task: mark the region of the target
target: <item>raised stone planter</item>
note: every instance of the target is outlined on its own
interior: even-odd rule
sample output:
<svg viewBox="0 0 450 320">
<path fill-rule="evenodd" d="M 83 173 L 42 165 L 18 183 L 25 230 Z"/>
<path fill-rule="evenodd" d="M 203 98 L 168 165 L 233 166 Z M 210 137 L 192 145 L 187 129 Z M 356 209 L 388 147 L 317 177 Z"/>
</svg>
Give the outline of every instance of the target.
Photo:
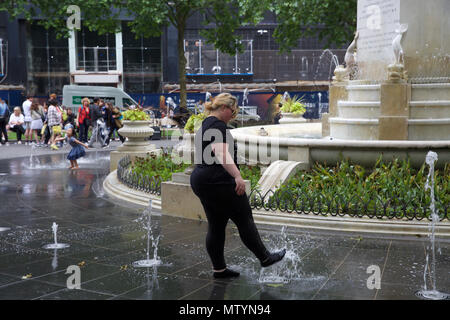
<svg viewBox="0 0 450 320">
<path fill-rule="evenodd" d="M 306 123 L 307 121 L 304 117 L 303 119 L 303 114 L 285 113 L 281 113 L 282 117 L 279 122 L 281 124 L 303 123 Z"/>
<path fill-rule="evenodd" d="M 128 139 L 121 145 L 116 149 L 119 151 L 129 151 L 138 152 L 145 151 L 154 149 L 146 138 L 148 138 L 153 135 L 153 129 L 150 127 L 151 121 L 132 121 L 125 120 L 123 123 L 123 127 L 117 131 L 122 135 Z"/>
</svg>

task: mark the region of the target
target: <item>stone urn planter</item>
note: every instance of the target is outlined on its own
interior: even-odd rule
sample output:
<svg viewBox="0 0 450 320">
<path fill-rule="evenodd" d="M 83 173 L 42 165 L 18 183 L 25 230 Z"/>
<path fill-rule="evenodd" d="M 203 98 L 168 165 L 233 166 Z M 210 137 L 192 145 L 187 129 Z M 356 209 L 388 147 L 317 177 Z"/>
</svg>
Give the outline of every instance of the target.
<svg viewBox="0 0 450 320">
<path fill-rule="evenodd" d="M 152 121 L 142 120 L 136 121 L 124 120 L 122 128 L 117 131 L 122 135 L 127 138 L 123 144 L 116 149 L 119 151 L 146 152 L 154 149 L 150 142 L 148 138 L 153 135 L 154 130 L 150 126 Z"/>
<path fill-rule="evenodd" d="M 282 117 L 279 121 L 280 124 L 284 124 L 301 123 L 306 123 L 307 121 L 304 117 L 303 119 L 303 114 L 285 113 L 281 113 Z"/>
</svg>

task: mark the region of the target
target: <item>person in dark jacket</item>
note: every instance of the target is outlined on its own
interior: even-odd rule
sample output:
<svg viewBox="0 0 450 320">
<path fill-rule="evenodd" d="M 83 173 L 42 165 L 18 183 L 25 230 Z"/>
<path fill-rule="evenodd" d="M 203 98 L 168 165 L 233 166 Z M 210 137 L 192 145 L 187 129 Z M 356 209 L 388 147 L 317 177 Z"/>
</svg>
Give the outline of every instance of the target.
<svg viewBox="0 0 450 320">
<path fill-rule="evenodd" d="M 92 148 L 94 144 L 94 142 L 96 142 L 100 143 L 101 147 L 105 147 L 105 142 L 101 134 L 100 126 L 99 121 L 103 121 L 103 118 L 99 103 L 100 103 L 100 99 L 96 98 L 94 98 L 94 104 L 91 105 L 89 109 L 90 110 L 89 112 L 91 120 L 92 130 L 91 139 L 90 139 L 87 147 Z"/>
</svg>

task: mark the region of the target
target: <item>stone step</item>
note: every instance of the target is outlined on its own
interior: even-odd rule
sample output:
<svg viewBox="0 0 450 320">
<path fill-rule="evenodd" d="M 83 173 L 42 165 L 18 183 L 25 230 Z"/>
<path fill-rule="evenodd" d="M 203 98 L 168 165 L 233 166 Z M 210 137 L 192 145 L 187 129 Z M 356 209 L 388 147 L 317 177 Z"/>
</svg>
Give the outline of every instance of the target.
<svg viewBox="0 0 450 320">
<path fill-rule="evenodd" d="M 411 92 L 411 101 L 435 101 L 450 100 L 450 83 L 433 83 L 431 84 L 413 84 Z"/>
<path fill-rule="evenodd" d="M 338 114 L 340 118 L 355 119 L 372 119 L 380 117 L 380 101 L 338 101 L 337 105 L 338 107 Z"/>
<path fill-rule="evenodd" d="M 334 138 L 340 139 L 363 140 L 377 140 L 379 131 L 378 130 L 378 126 L 379 122 L 378 119 L 371 119 L 357 118 L 353 119 L 343 118 L 329 118 L 330 126 L 330 136 Z"/>
<path fill-rule="evenodd" d="M 444 118 L 440 119 L 408 119 L 408 140 L 422 140 L 426 141 L 441 140 L 445 140 L 450 141 L 450 118 Z"/>
<path fill-rule="evenodd" d="M 441 119 L 446 118 L 450 116 L 450 100 L 439 100 L 441 101 L 435 100 L 437 101 L 410 101 L 410 119 Z"/>
<path fill-rule="evenodd" d="M 346 88 L 348 92 L 348 101 L 380 101 L 380 85 L 350 85 L 346 87 Z"/>
</svg>

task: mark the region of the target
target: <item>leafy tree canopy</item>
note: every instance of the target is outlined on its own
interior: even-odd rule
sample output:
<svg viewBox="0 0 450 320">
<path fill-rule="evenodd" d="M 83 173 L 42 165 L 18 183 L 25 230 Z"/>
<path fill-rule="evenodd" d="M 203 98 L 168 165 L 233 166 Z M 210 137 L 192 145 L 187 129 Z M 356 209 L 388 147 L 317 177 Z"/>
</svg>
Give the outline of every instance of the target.
<svg viewBox="0 0 450 320">
<path fill-rule="evenodd" d="M 278 24 L 273 36 L 280 45 L 280 51 L 287 51 L 296 46 L 299 38 L 311 36 L 318 36 L 320 40 L 324 41 L 326 47 L 336 46 L 339 47 L 344 45 L 350 43 L 354 36 L 356 30 L 357 12 L 357 0 L 274 0 L 270 6 L 270 10 L 276 14 Z"/>
<path fill-rule="evenodd" d="M 316 35 L 328 45 L 340 46 L 351 41 L 356 27 L 356 0 L 207 0 L 0 0 L 0 11 L 7 11 L 12 18 L 22 17 L 30 21 L 37 16 L 42 18 L 36 22 L 46 28 L 54 28 L 58 37 L 67 37 L 69 33 L 66 22 L 71 13 L 66 12 L 69 6 L 76 5 L 81 9 L 82 25 L 100 34 L 113 33 L 120 30 L 120 19 L 129 18 L 128 24 L 137 37 L 160 36 L 166 25 L 173 24 L 180 35 L 184 34 L 188 18 L 197 13 L 203 14 L 206 18 L 204 22 L 207 27 L 200 34 L 220 51 L 234 55 L 237 49 L 242 52 L 243 48 L 235 31 L 242 26 L 258 24 L 263 19 L 264 13 L 270 10 L 276 14 L 278 24 L 273 35 L 280 46 L 280 51 L 287 51 L 296 46 L 299 38 Z M 180 94 L 180 107 L 186 108 L 186 72 L 179 72 Z M 185 70 L 186 62 L 183 50 L 183 36 L 177 41 L 179 70 Z"/>
</svg>

